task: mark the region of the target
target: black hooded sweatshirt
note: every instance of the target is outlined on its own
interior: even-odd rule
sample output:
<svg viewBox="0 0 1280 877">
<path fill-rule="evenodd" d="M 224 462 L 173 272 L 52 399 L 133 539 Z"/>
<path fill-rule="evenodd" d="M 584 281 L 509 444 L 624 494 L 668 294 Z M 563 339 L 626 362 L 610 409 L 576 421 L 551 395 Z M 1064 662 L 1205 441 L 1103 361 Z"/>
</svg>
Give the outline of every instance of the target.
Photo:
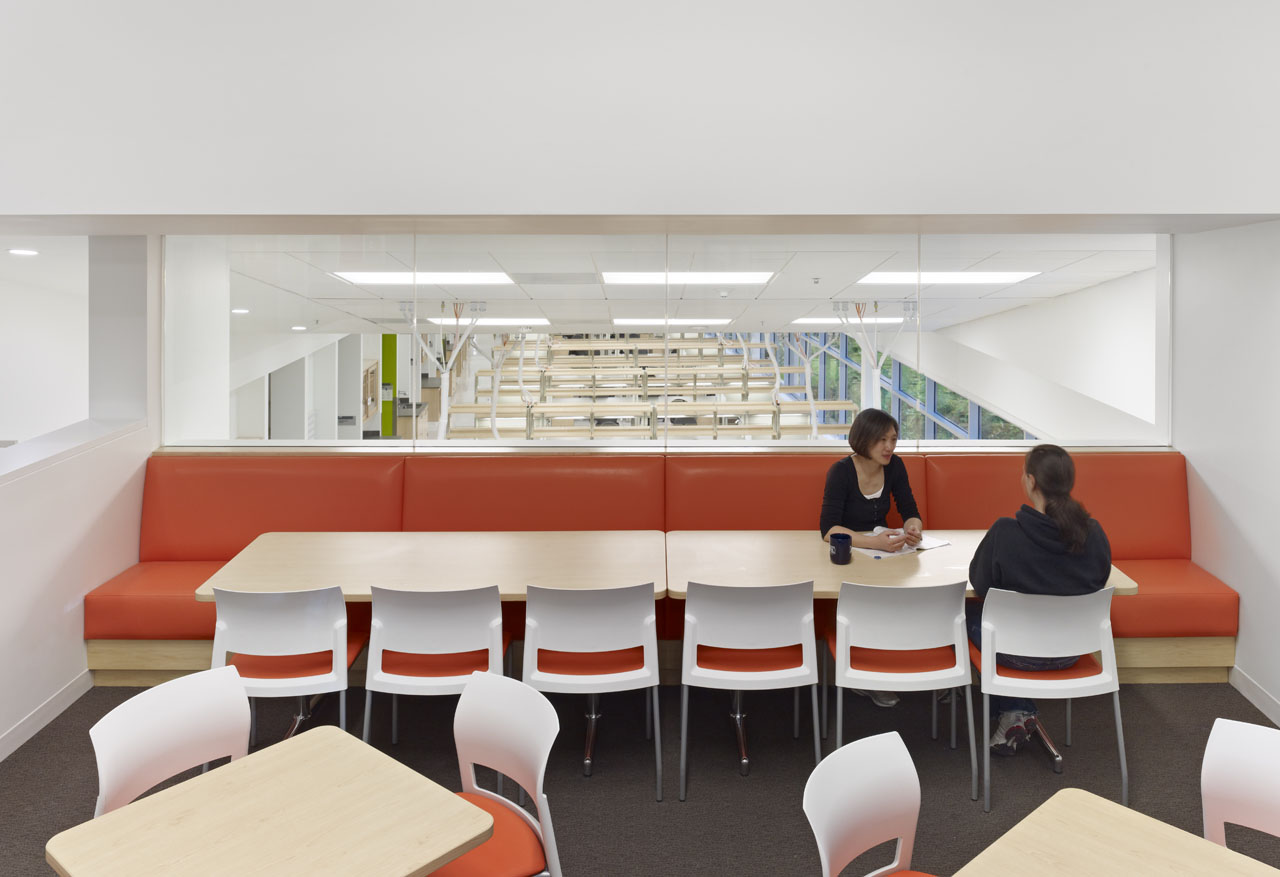
<svg viewBox="0 0 1280 877">
<path fill-rule="evenodd" d="M 993 524 L 980 543 L 970 564 L 969 579 L 976 594 L 982 598 L 991 587 L 1023 593 L 1068 596 L 1092 593 L 1104 587 L 1110 574 L 1111 556 L 1109 542 L 1097 520 L 1089 519 L 1086 541 L 1080 553 L 1070 554 L 1053 520 L 1025 503 L 1013 518 L 1002 517 Z"/>
</svg>

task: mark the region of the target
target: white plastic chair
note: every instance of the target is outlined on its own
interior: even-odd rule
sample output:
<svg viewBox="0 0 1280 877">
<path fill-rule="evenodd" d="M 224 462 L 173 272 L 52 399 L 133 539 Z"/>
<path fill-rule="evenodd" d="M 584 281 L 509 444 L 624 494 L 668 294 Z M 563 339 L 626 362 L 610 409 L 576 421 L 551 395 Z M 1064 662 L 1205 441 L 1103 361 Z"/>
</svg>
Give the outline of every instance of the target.
<svg viewBox="0 0 1280 877">
<path fill-rule="evenodd" d="M 956 749 L 956 688 L 964 691 L 968 723 L 971 769 L 971 799 L 978 799 L 978 779 L 975 735 L 970 690 L 971 674 L 964 606 L 967 581 L 918 588 L 884 587 L 846 582 L 841 587 L 832 639 L 828 643 L 834 662 L 834 680 L 837 694 L 836 747 L 843 745 L 843 688 L 888 691 L 933 691 L 952 688 L 951 747 Z M 936 699 L 931 699 L 934 706 L 933 736 L 936 740 Z"/>
<path fill-rule="evenodd" d="M 813 612 L 813 582 L 795 584 L 757 587 L 720 586 L 689 582 L 686 601 L 682 669 L 681 714 L 680 800 L 685 800 L 687 784 L 688 699 L 690 686 L 728 690 L 734 692 L 734 720 L 738 740 L 741 774 L 746 775 L 749 769 L 741 697 L 742 690 L 797 689 L 810 686 L 815 764 L 821 759 L 817 690 L 818 677 Z M 794 733 L 799 737 L 799 713 L 796 709 Z"/>
<path fill-rule="evenodd" d="M 248 753 L 250 718 L 249 703 L 235 667 L 223 667 L 186 675 L 147 689 L 112 709 L 88 730 L 97 762 L 99 789 L 94 818 L 126 804 L 157 784 L 193 767 L 224 757 L 235 760 Z"/>
<path fill-rule="evenodd" d="M 366 674 L 363 740 L 369 742 L 373 692 L 392 694 L 392 744 L 398 743 L 398 695 L 460 695 L 476 669 L 502 674 L 503 655 L 509 640 L 503 636 L 500 596 L 496 586 L 475 589 L 436 592 L 396 590 L 371 586 L 372 603 L 370 640 Z"/>
<path fill-rule="evenodd" d="M 1205 838 L 1226 847 L 1225 823 L 1229 822 L 1280 837 L 1280 730 L 1217 717 L 1210 734 L 1202 763 L 1201 786 Z"/>
<path fill-rule="evenodd" d="M 367 640 L 363 635 L 349 634 L 345 603 L 339 586 L 322 589 L 280 592 L 241 592 L 214 588 L 217 613 L 213 646 L 212 666 L 236 665 L 249 698 L 294 696 L 299 698 L 299 710 L 286 736 L 290 736 L 308 715 L 307 698 L 314 694 L 340 692 L 339 725 L 345 731 L 347 672 Z"/>
<path fill-rule="evenodd" d="M 980 667 L 984 722 L 983 741 L 990 740 L 990 695 L 1066 699 L 1066 744 L 1071 746 L 1071 698 L 1112 693 L 1122 784 L 1121 804 L 1128 806 L 1128 778 L 1119 697 L 1119 681 L 1109 613 L 1114 588 L 1108 587 L 1088 595 L 1058 596 L 1026 594 L 997 589 L 989 590 L 984 600 L 982 619 L 982 644 L 980 652 L 970 643 L 971 660 Z M 1075 665 L 1065 670 L 1021 671 L 999 666 L 995 657 L 999 654 L 1047 658 L 1082 655 Z M 984 811 L 990 811 L 990 746 L 984 746 Z M 1093 652 L 1101 653 L 1101 663 L 1094 657 Z"/>
<path fill-rule="evenodd" d="M 573 590 L 527 587 L 523 682 L 542 692 L 581 693 L 589 695 L 583 774 L 591 776 L 594 741 L 599 717 L 598 694 L 647 688 L 646 733 L 654 739 L 656 799 L 662 801 L 662 769 L 659 700 L 659 682 L 654 585 L 650 583 L 611 589 Z"/>
<path fill-rule="evenodd" d="M 488 672 L 475 672 L 461 695 L 454 717 L 454 731 L 462 783 L 460 796 L 494 816 L 494 834 L 481 845 L 433 872 L 433 877 L 493 877 L 497 875 L 544 875 L 562 877 L 547 797 L 543 785 L 546 764 L 560 725 L 555 710 L 543 695 L 519 681 Z M 479 763 L 515 780 L 521 788 L 528 791 L 536 808 L 537 819 L 511 800 L 477 785 L 475 768 Z"/>
<path fill-rule="evenodd" d="M 834 751 L 813 770 L 805 786 L 802 807 L 816 838 L 824 877 L 837 877 L 851 861 L 874 847 L 891 840 L 897 840 L 894 860 L 889 865 L 871 872 L 865 876 L 890 875 L 931 877 L 920 872 L 910 870 L 921 798 L 918 773 L 898 732 L 888 732 L 854 741 Z"/>
</svg>

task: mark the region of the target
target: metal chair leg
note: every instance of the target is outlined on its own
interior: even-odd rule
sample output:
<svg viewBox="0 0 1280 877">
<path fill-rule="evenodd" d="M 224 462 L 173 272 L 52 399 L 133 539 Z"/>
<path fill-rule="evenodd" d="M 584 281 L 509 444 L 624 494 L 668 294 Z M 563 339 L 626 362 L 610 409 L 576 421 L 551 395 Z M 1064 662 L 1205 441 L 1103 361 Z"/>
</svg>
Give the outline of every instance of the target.
<svg viewBox="0 0 1280 877">
<path fill-rule="evenodd" d="M 659 685 L 654 685 L 651 690 L 651 707 L 653 719 L 652 728 L 652 736 L 654 740 L 655 754 L 655 773 L 656 801 L 662 801 L 662 753 L 659 708 Z"/>
<path fill-rule="evenodd" d="M 1121 802 L 1123 806 L 1128 806 L 1128 789 L 1129 785 L 1120 707 L 1118 691 L 1113 693 L 1113 699 L 1118 748 L 1122 780 L 1122 789 Z"/>
<path fill-rule="evenodd" d="M 959 698 L 959 691 L 953 687 L 950 693 L 951 705 L 951 731 L 950 748 L 954 751 L 957 747 L 956 723 L 957 713 L 957 702 Z"/>
<path fill-rule="evenodd" d="M 683 802 L 686 798 L 687 784 L 687 727 L 689 686 L 681 685 L 681 732 L 679 800 Z"/>
<path fill-rule="evenodd" d="M 821 699 L 821 716 L 822 728 L 821 735 L 824 740 L 828 737 L 829 702 L 831 677 L 834 673 L 833 660 L 829 662 L 826 648 L 824 643 L 819 652 L 819 663 L 821 675 L 820 681 L 822 694 Z"/>
<path fill-rule="evenodd" d="M 372 691 L 366 689 L 362 735 L 363 742 L 368 743 L 370 736 L 371 723 Z"/>
<path fill-rule="evenodd" d="M 593 752 L 598 720 L 600 719 L 599 706 L 599 695 L 591 692 L 588 696 L 588 710 L 586 714 L 587 723 L 583 763 L 583 770 L 584 776 L 592 776 Z"/>
<path fill-rule="evenodd" d="M 742 709 L 742 691 L 734 691 L 732 711 L 730 716 L 734 723 L 740 760 L 740 773 L 743 777 L 749 774 L 749 761 L 746 744 L 745 721 L 746 716 Z"/>
<path fill-rule="evenodd" d="M 978 773 L 976 749 L 977 742 L 974 730 L 974 722 L 971 686 L 965 686 L 964 689 L 971 754 L 971 800 L 978 801 Z"/>
<path fill-rule="evenodd" d="M 340 692 L 339 703 L 339 726 L 341 730 L 345 731 L 347 727 L 346 722 L 346 690 L 344 689 Z"/>
<path fill-rule="evenodd" d="M 984 756 L 983 770 L 984 780 L 983 811 L 990 813 L 990 784 L 991 780 L 990 767 L 990 747 L 988 743 L 990 739 L 990 707 L 989 702 L 990 694 L 983 693 L 983 734 L 981 739 Z"/>
<path fill-rule="evenodd" d="M 1029 735 L 1035 737 L 1049 756 L 1053 772 L 1060 775 L 1063 771 L 1063 760 L 1062 756 L 1054 744 L 1044 725 L 1036 715 L 1026 719 L 1026 725 Z"/>
<path fill-rule="evenodd" d="M 836 711 L 836 732 L 835 749 L 841 748 L 843 744 L 843 713 L 844 691 L 843 686 L 835 685 Z"/>
<path fill-rule="evenodd" d="M 815 765 L 819 764 L 822 759 L 819 720 L 818 693 L 818 684 L 810 685 L 811 693 L 811 705 L 813 728 L 813 736 L 815 760 Z"/>
</svg>

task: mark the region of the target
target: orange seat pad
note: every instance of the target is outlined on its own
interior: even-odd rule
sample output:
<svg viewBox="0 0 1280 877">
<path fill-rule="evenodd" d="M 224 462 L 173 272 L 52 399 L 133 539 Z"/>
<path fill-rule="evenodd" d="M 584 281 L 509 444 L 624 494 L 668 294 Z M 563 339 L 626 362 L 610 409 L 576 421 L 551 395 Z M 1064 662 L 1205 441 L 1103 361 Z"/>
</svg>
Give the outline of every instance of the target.
<svg viewBox="0 0 1280 877">
<path fill-rule="evenodd" d="M 733 672 L 765 672 L 800 667 L 803 663 L 803 652 L 801 643 L 789 646 L 759 649 L 747 649 L 727 648 L 702 645 L 698 645 L 696 661 L 700 668 Z"/>
<path fill-rule="evenodd" d="M 1050 681 L 1056 681 L 1085 678 L 1102 674 L 1102 665 L 1092 654 L 1081 656 L 1072 666 L 1057 670 L 1026 671 L 1000 666 L 997 672 L 1001 677 Z M 981 672 L 981 650 L 970 641 L 969 646 L 970 660 Z"/>
<path fill-rule="evenodd" d="M 955 646 L 944 646 L 925 649 L 899 650 L 885 650 L 851 646 L 850 651 L 850 665 L 852 669 L 866 672 L 887 673 L 918 673 L 949 669 L 956 665 Z M 819 636 L 826 642 L 829 653 L 834 657 L 836 653 L 835 607 L 837 600 L 815 600 L 815 621 Z"/>
<path fill-rule="evenodd" d="M 1121 595 L 1112 599 L 1111 613 L 1113 635 L 1117 637 L 1160 637 L 1237 636 L 1239 624 L 1239 596 L 1237 592 L 1192 561 L 1185 559 L 1119 560 L 1113 564 L 1138 583 L 1138 594 L 1129 596 Z"/>
<path fill-rule="evenodd" d="M 537 655 L 537 669 L 542 672 L 566 675 L 600 675 L 627 672 L 644 668 L 644 650 L 642 645 L 624 649 L 596 652 L 569 652 L 543 649 L 539 649 Z"/>
<path fill-rule="evenodd" d="M 225 561 L 158 561 L 138 563 L 89 592 L 84 599 L 84 639 L 186 640 L 212 639 L 216 617 L 215 603 L 195 601 L 194 591 L 224 565 Z"/>
<path fill-rule="evenodd" d="M 468 675 L 475 671 L 487 671 L 489 667 L 489 649 L 479 649 L 467 652 L 432 654 L 403 652 L 385 649 L 382 654 L 382 671 L 390 674 L 417 677 L 448 677 Z M 510 636 L 504 633 L 502 643 L 502 653 L 506 652 L 511 640 Z"/>
<path fill-rule="evenodd" d="M 683 455 L 666 457 L 666 530 L 747 530 L 818 529 L 827 470 L 845 454 L 773 454 L 767 455 Z M 902 454 L 914 496 L 926 527 L 930 525 L 926 494 L 924 456 Z M 888 517 L 890 527 L 902 524 L 895 505 Z"/>
<path fill-rule="evenodd" d="M 405 460 L 403 529 L 411 531 L 664 530 L 664 465 L 662 456 L 649 455 L 448 457 L 435 455 Z"/>
<path fill-rule="evenodd" d="M 241 654 L 228 655 L 227 663 L 236 666 L 242 677 L 256 679 L 296 678 L 323 675 L 332 671 L 333 660 L 331 650 L 305 654 L 276 656 L 265 656 Z M 353 630 L 349 626 L 347 638 L 347 668 L 352 665 L 368 641 L 368 631 Z"/>
<path fill-rule="evenodd" d="M 539 839 L 530 826 L 507 806 L 480 795 L 462 792 L 458 796 L 489 813 L 494 819 L 493 834 L 488 840 L 454 860 L 431 872 L 434 877 L 529 877 L 546 869 L 545 853 Z"/>
</svg>

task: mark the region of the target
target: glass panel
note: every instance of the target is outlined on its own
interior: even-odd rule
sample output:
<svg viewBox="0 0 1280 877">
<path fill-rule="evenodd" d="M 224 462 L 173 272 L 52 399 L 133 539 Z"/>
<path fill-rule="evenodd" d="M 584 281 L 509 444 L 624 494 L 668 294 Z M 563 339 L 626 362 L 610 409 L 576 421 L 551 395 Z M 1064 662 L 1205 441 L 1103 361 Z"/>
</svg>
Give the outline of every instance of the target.
<svg viewBox="0 0 1280 877">
<path fill-rule="evenodd" d="M 30 439 L 83 420 L 89 417 L 89 271 L 88 238 L 82 237 L 0 236 L 0 378 L 0 448 Z"/>
<path fill-rule="evenodd" d="M 969 400 L 938 383 L 936 390 L 936 408 L 939 415 L 964 430 L 968 430 L 969 412 Z"/>
</svg>

